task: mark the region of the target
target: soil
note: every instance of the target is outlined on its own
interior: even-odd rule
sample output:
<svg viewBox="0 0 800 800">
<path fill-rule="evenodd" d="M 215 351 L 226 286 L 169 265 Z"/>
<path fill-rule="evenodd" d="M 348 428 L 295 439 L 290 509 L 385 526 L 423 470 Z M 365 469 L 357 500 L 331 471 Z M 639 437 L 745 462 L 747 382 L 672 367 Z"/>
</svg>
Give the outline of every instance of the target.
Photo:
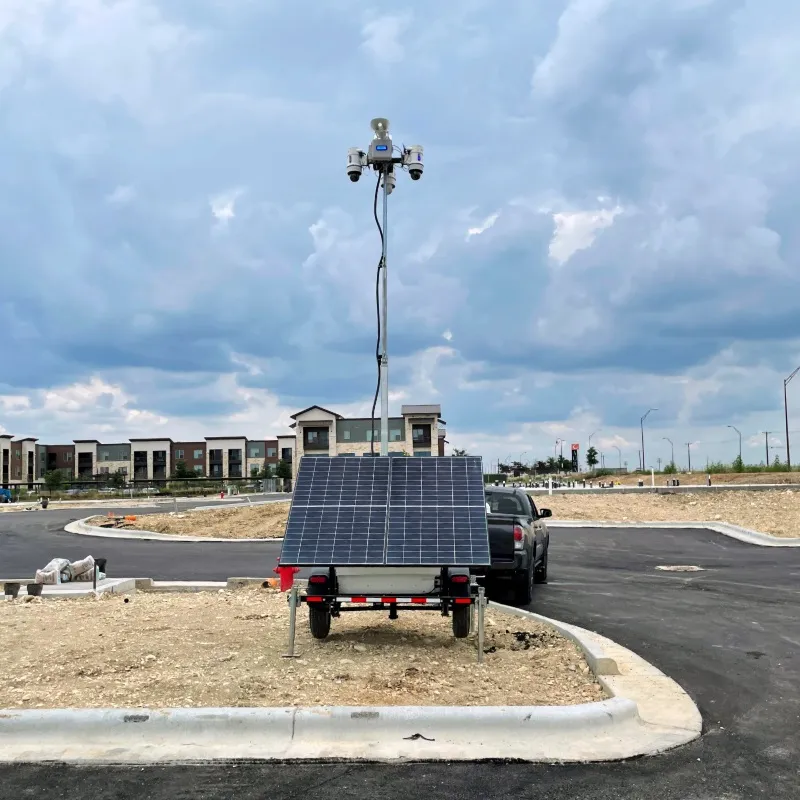
<svg viewBox="0 0 800 800">
<path fill-rule="evenodd" d="M 556 493 L 552 496 L 535 494 L 536 505 L 552 509 L 554 519 L 613 521 L 623 522 L 688 521 L 726 522 L 780 537 L 800 537 L 800 489 L 788 488 L 756 492 L 738 491 L 719 493 L 621 494 L 600 492 L 593 494 Z M 159 532 L 225 538 L 274 538 L 283 536 L 289 507 L 288 503 L 275 503 L 248 508 L 233 508 L 209 511 L 140 515 L 136 521 L 125 526 Z M 99 516 L 94 518 L 96 525 L 106 519 Z"/>
<path fill-rule="evenodd" d="M 250 507 L 240 507 L 198 511 L 188 511 L 140 515 L 133 521 L 124 522 L 117 527 L 122 529 L 145 530 L 153 532 L 204 537 L 212 537 L 236 539 L 249 538 L 278 538 L 284 535 L 289 506 L 288 502 L 278 502 Z M 86 521 L 92 525 L 100 525 L 108 521 L 105 516 L 97 516 Z"/>
<path fill-rule="evenodd" d="M 711 475 L 713 485 L 728 484 L 740 485 L 755 484 L 759 485 L 768 484 L 784 485 L 789 484 L 800 485 L 800 472 L 758 472 L 756 473 L 716 473 Z M 706 486 L 708 473 L 700 471 L 689 473 L 680 473 L 673 475 L 655 474 L 656 487 L 666 486 L 669 479 L 678 479 L 681 486 Z M 623 475 L 610 475 L 605 477 L 593 479 L 596 487 L 598 481 L 607 482 L 613 480 L 615 485 L 636 486 L 639 480 L 644 480 L 646 486 L 650 485 L 651 476 L 649 472 L 645 475 L 631 473 Z"/>
<path fill-rule="evenodd" d="M 721 493 L 621 494 L 612 493 L 535 495 L 534 499 L 538 506 L 552 509 L 554 519 L 613 521 L 621 522 L 692 521 L 725 522 L 780 537 L 800 537 L 800 489 L 777 489 L 773 491 L 734 491 Z"/>
<path fill-rule="evenodd" d="M 299 608 L 295 660 L 280 658 L 287 645 L 288 619 L 287 596 L 273 590 L 249 589 L 189 594 L 138 593 L 128 598 L 113 595 L 85 598 L 6 601 L 0 604 L 0 708 L 278 706 L 323 705 L 572 705 L 605 698 L 577 647 L 547 626 L 486 609 L 485 666 L 477 666 L 475 634 L 459 641 L 452 636 L 451 621 L 435 612 L 409 612 L 390 622 L 384 612 L 359 612 L 334 619 L 329 639 L 320 642 L 310 637 L 305 606 Z"/>
</svg>

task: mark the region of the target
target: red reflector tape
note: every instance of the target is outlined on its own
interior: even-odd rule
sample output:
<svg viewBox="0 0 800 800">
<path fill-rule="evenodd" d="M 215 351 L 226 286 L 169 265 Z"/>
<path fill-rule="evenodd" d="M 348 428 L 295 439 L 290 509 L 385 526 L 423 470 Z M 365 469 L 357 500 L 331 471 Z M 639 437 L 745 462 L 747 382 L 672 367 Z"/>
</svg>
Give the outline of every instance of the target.
<svg viewBox="0 0 800 800">
<path fill-rule="evenodd" d="M 397 602 L 397 598 L 395 597 L 383 597 L 382 600 L 383 603 L 395 603 Z"/>
<path fill-rule="evenodd" d="M 471 604 L 472 600 L 471 598 L 454 598 L 454 603 L 457 604 Z"/>
<path fill-rule="evenodd" d="M 411 603 L 414 604 L 426 604 L 427 602 L 427 598 L 421 597 L 412 597 L 411 599 Z"/>
<path fill-rule="evenodd" d="M 358 597 L 353 597 L 351 598 L 351 602 L 358 603 L 366 603 L 368 599 L 364 596 L 360 596 Z"/>
<path fill-rule="evenodd" d="M 319 596 L 307 596 L 306 598 L 306 602 L 322 602 L 323 598 Z"/>
</svg>

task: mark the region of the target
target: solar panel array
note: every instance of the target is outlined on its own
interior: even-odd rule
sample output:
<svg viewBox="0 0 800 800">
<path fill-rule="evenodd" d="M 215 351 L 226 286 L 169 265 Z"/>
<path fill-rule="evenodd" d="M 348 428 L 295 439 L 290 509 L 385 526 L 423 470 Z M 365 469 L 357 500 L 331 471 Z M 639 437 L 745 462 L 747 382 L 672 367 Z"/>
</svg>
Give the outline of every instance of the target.
<svg viewBox="0 0 800 800">
<path fill-rule="evenodd" d="M 482 465 L 480 457 L 444 458 L 305 458 L 301 461 L 280 559 L 282 565 L 387 565 L 476 566 L 490 564 Z"/>
</svg>

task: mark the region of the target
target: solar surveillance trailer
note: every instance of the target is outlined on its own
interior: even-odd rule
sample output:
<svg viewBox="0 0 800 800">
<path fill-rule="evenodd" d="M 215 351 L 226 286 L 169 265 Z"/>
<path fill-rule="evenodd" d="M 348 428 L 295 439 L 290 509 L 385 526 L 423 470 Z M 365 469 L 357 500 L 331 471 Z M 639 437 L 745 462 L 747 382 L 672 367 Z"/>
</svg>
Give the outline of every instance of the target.
<svg viewBox="0 0 800 800">
<path fill-rule="evenodd" d="M 387 289 L 388 197 L 396 187 L 396 169 L 405 169 L 415 182 L 421 178 L 424 169 L 422 145 L 399 147 L 393 144 L 389 131 L 389 119 L 375 118 L 370 122 L 374 136 L 366 152 L 356 147 L 348 149 L 347 174 L 352 182 L 357 182 L 365 169 L 372 168 L 377 175 L 373 205 L 374 218 L 382 241 L 382 252 L 378 267 L 376 283 L 376 302 L 378 306 L 378 345 L 376 349 L 379 376 L 378 381 L 381 400 L 381 425 L 380 456 L 388 456 L 388 398 Z M 382 226 L 378 219 L 377 208 L 378 190 L 383 186 Z M 377 281 L 380 281 L 380 295 L 378 291 Z M 373 402 L 373 419 L 375 406 Z"/>
<path fill-rule="evenodd" d="M 293 656 L 296 605 L 308 605 L 310 631 L 317 640 L 327 638 L 334 618 L 348 611 L 386 611 L 393 621 L 400 611 L 434 610 L 451 617 L 454 636 L 462 639 L 470 634 L 474 609 L 478 611 L 478 660 L 483 660 L 483 589 L 476 580 L 490 565 L 490 557 L 482 458 L 468 456 L 443 458 L 391 457 L 336 458 L 304 457 L 300 463 L 279 563 L 281 567 L 310 567 L 307 587 L 301 592 L 295 586 L 290 596 L 290 635 L 288 656 Z"/>
</svg>

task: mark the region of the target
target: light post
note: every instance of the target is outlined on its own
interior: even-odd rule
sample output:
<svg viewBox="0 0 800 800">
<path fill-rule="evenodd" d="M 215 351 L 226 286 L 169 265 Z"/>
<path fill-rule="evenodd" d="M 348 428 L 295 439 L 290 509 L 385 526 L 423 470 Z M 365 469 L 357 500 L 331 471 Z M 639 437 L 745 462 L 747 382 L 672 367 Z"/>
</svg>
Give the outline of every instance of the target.
<svg viewBox="0 0 800 800">
<path fill-rule="evenodd" d="M 524 469 L 524 464 L 522 460 L 525 455 L 526 455 L 528 451 L 523 451 L 520 455 L 519 462 L 522 468 Z"/>
<path fill-rule="evenodd" d="M 784 380 L 784 397 L 785 419 L 786 443 L 786 451 L 787 471 L 791 472 L 790 450 L 789 433 L 788 407 L 787 398 L 787 387 L 790 382 L 800 370 L 799 366 L 786 378 Z"/>
<path fill-rule="evenodd" d="M 671 439 L 667 437 L 662 437 L 662 438 L 670 443 L 671 447 L 671 463 L 674 467 L 675 464 L 674 455 L 674 445 Z"/>
<path fill-rule="evenodd" d="M 731 428 L 738 434 L 739 440 L 739 459 L 740 465 L 742 462 L 742 435 L 740 431 L 735 426 L 731 425 L 727 425 L 727 427 Z"/>
<path fill-rule="evenodd" d="M 562 441 L 561 439 L 557 439 L 554 446 L 554 460 L 555 460 L 558 447 L 558 446 Z"/>
<path fill-rule="evenodd" d="M 591 441 L 594 436 L 602 430 L 600 429 L 599 429 L 590 434 L 588 438 L 587 452 L 589 451 L 588 450 L 591 446 Z M 587 465 L 588 467 L 588 463 L 587 461 Z"/>
<path fill-rule="evenodd" d="M 376 301 L 378 313 L 378 345 L 376 349 L 378 368 L 378 385 L 372 407 L 370 451 L 374 454 L 375 409 L 379 393 L 381 402 L 381 425 L 380 456 L 387 456 L 389 443 L 389 369 L 387 336 L 388 318 L 387 246 L 388 242 L 388 197 L 396 187 L 396 173 L 406 168 L 412 180 L 419 180 L 424 172 L 423 147 L 419 145 L 401 148 L 394 145 L 389 132 L 390 122 L 384 118 L 374 118 L 370 124 L 374 135 L 366 152 L 357 147 L 349 148 L 346 172 L 351 182 L 357 182 L 365 169 L 372 168 L 377 175 L 373 206 L 374 218 L 380 233 L 382 251 L 377 271 L 376 284 Z M 383 189 L 382 204 L 382 226 L 378 218 L 378 196 L 381 185 Z"/>
<path fill-rule="evenodd" d="M 644 431 L 643 427 L 644 421 L 647 417 L 652 411 L 658 411 L 658 408 L 651 408 L 640 418 L 641 440 L 642 466 L 643 472 L 646 468 L 645 447 L 644 440 Z"/>
<path fill-rule="evenodd" d="M 614 449 L 617 449 L 619 457 L 619 465 L 620 473 L 622 470 L 622 463 L 621 450 L 618 446 L 614 445 Z"/>
</svg>

